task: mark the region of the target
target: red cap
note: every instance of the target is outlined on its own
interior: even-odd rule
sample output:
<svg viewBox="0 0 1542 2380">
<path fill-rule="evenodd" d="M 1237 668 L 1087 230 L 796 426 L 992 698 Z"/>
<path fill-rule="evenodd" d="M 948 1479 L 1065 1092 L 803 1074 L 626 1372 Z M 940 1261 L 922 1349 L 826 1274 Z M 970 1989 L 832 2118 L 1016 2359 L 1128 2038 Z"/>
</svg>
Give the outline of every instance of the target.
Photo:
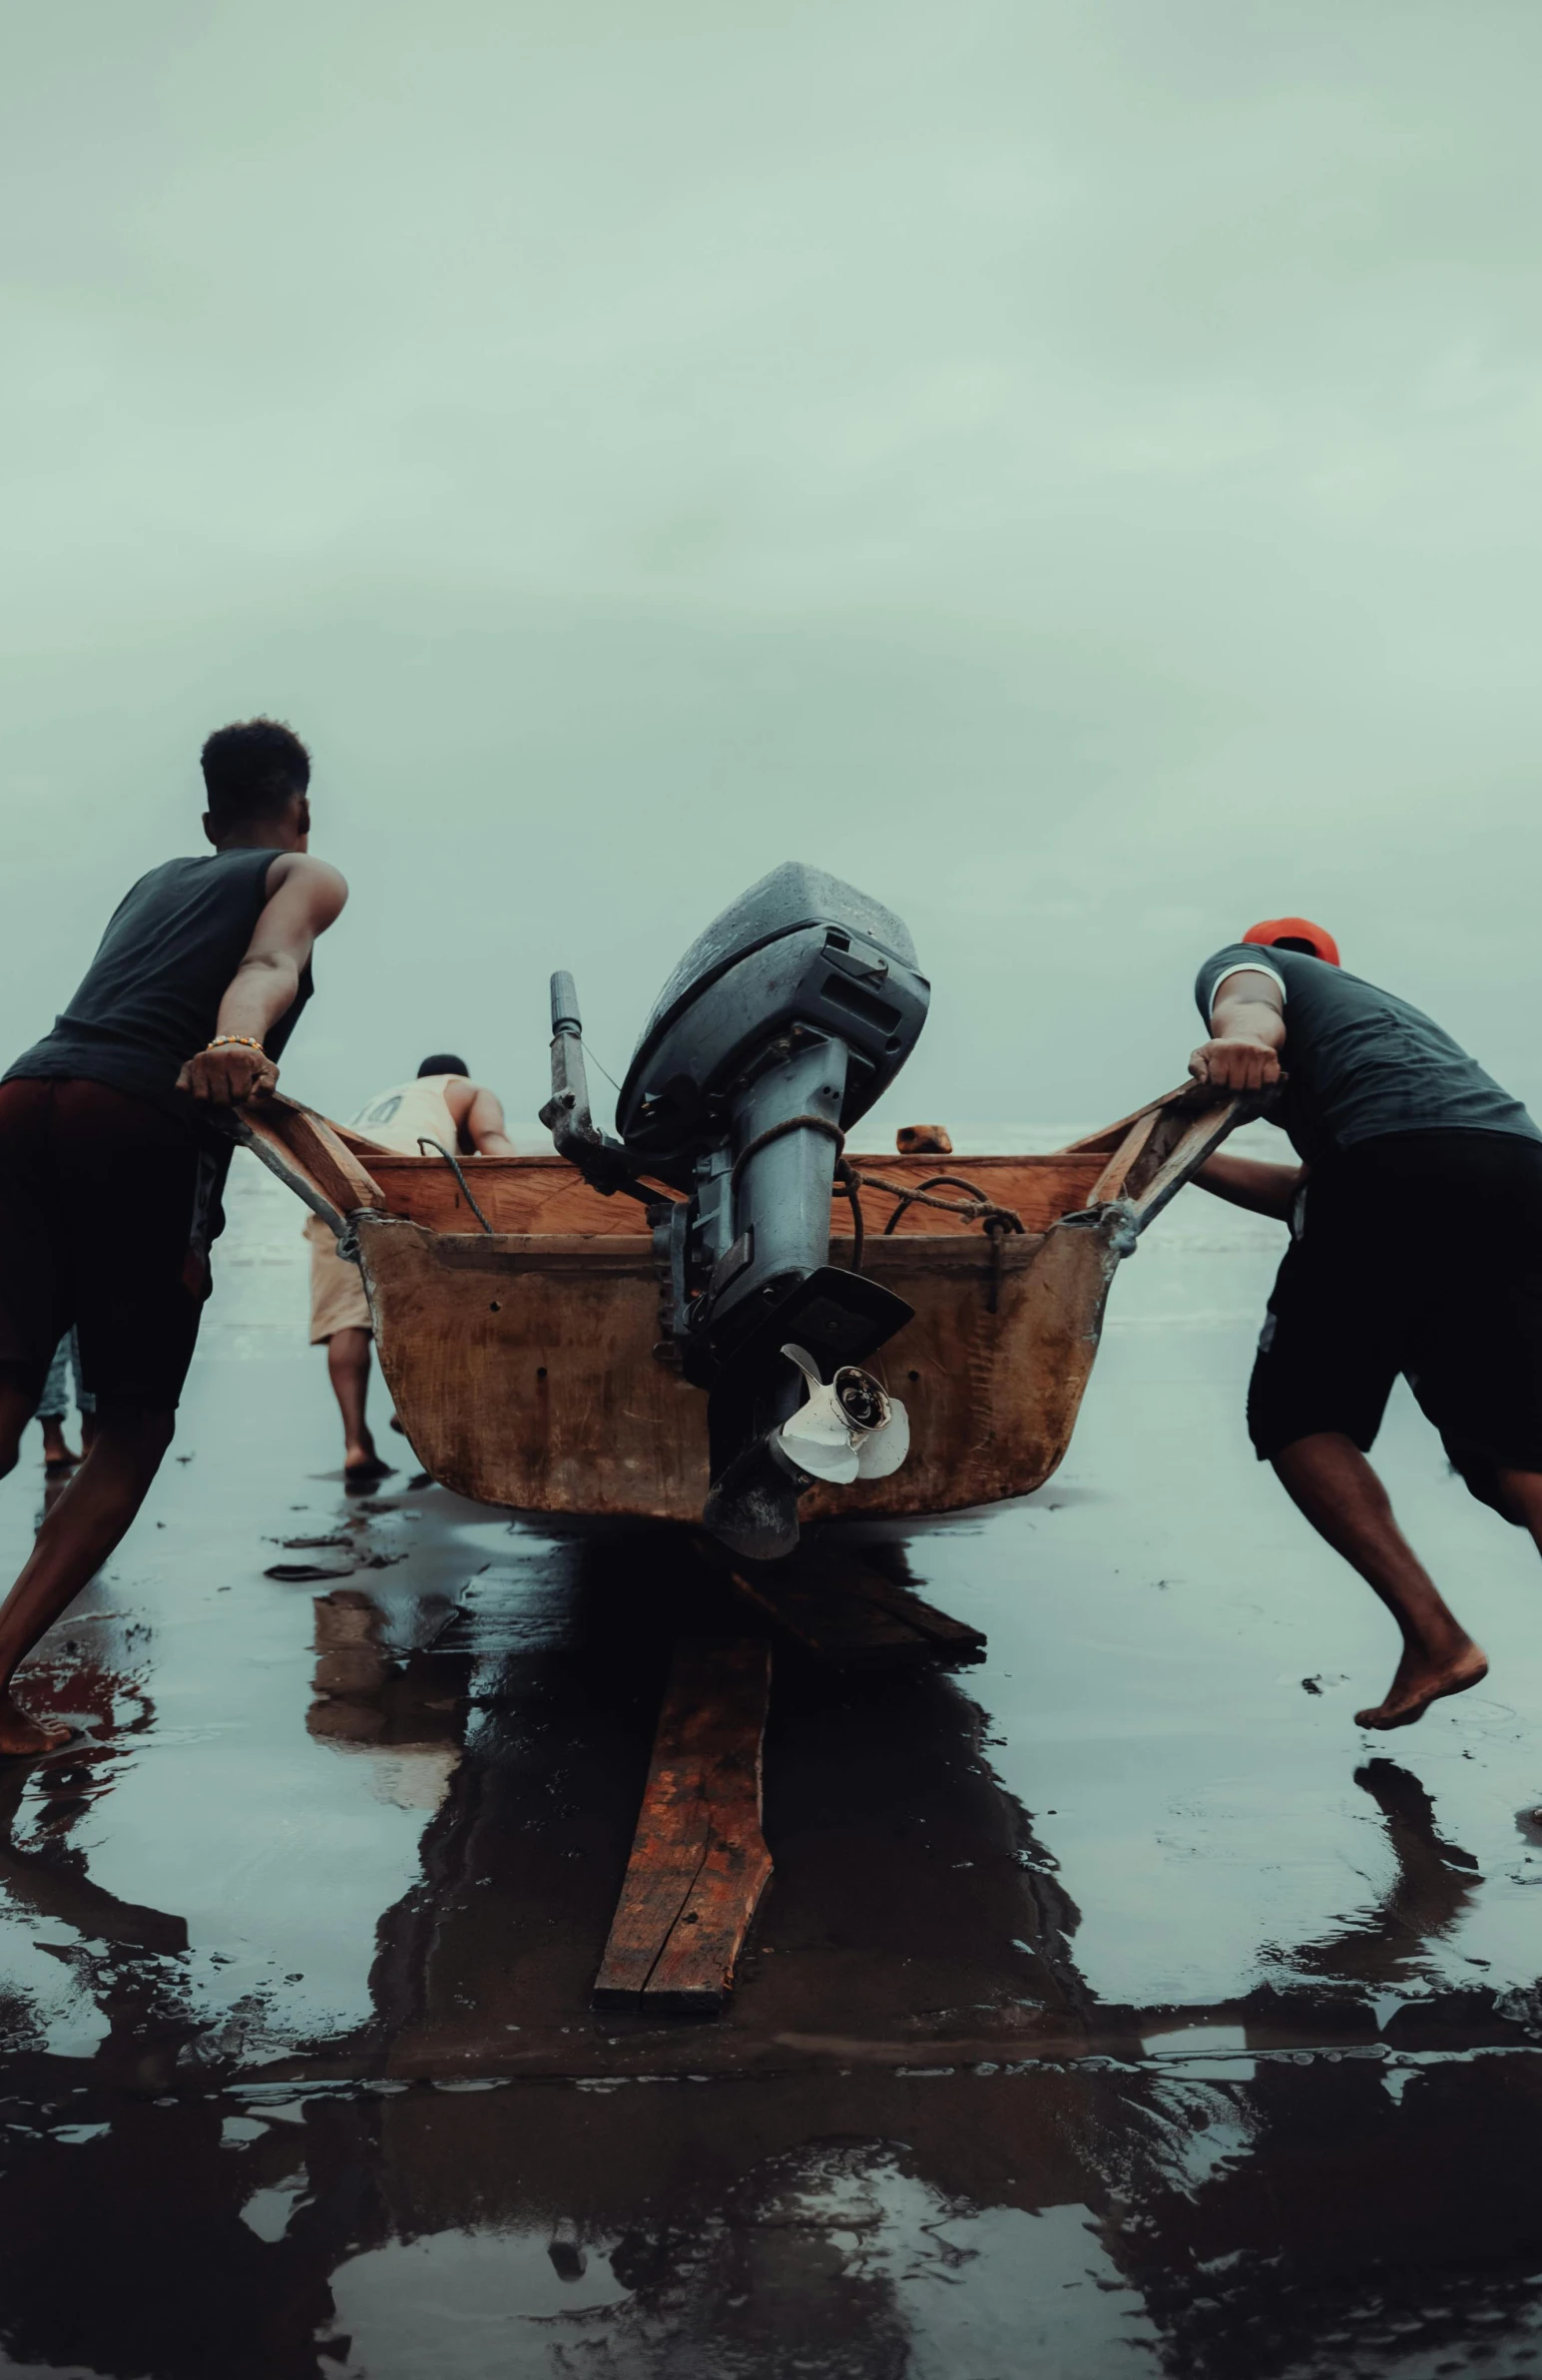
<svg viewBox="0 0 1542 2380">
<path fill-rule="evenodd" d="M 1241 938 L 1246 944 L 1270 946 L 1288 940 L 1304 942 L 1318 958 L 1334 966 L 1341 965 L 1338 947 L 1332 935 L 1320 926 L 1302 917 L 1288 916 L 1258 923 L 1250 927 Z"/>
</svg>

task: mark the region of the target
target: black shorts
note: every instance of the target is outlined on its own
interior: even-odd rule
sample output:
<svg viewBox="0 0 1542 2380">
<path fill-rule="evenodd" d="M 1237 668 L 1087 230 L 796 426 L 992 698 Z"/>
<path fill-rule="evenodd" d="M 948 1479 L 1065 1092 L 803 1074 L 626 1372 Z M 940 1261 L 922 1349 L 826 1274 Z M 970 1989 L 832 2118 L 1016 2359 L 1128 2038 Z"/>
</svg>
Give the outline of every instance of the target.
<svg viewBox="0 0 1542 2380">
<path fill-rule="evenodd" d="M 1284 1259 L 1270 1305 L 1249 1392 L 1249 1431 L 1260 1459 L 1271 1459 L 1301 1436 L 1339 1432 L 1367 1452 L 1376 1436 L 1393 1382 L 1402 1373 L 1473 1494 L 1497 1506 L 1496 1470 L 1542 1471 L 1542 1143 L 1480 1130 L 1383 1135 L 1358 1145 L 1310 1177 L 1303 1202 L 1303 1228 Z"/>
<path fill-rule="evenodd" d="M 34 1396 L 40 1395 L 56 1347 L 71 1325 L 78 1329 L 82 1380 L 101 1410 L 175 1410 L 194 1350 L 202 1309 L 210 1285 L 207 1246 L 223 1165 L 219 1154 L 206 1154 L 194 1132 L 144 1101 L 97 1082 L 73 1079 L 20 1079 L 0 1084 L 0 1367 Z"/>
</svg>

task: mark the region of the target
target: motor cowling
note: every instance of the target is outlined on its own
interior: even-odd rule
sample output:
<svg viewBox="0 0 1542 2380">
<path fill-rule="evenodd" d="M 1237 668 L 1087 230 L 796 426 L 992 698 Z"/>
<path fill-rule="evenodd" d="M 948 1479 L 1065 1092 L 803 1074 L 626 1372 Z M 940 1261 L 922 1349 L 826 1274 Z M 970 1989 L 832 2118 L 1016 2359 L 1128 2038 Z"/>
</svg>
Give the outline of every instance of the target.
<svg viewBox="0 0 1542 2380">
<path fill-rule="evenodd" d="M 930 996 L 905 925 L 891 910 L 822 871 L 789 862 L 750 889 L 697 939 L 672 974 L 646 1023 L 617 1102 L 618 1146 L 590 1132 L 590 1163 L 554 1123 L 559 1143 L 604 1188 L 620 1187 L 619 1165 L 682 1193 L 654 1211 L 655 1243 L 664 1281 L 664 1350 L 709 1397 L 711 1490 L 704 1517 L 738 1552 L 770 1558 L 796 1544 L 798 1496 L 821 1472 L 796 1462 L 797 1433 L 781 1434 L 805 1400 L 805 1371 L 784 1352 L 791 1343 L 827 1383 L 844 1367 L 857 1367 L 911 1317 L 911 1308 L 876 1282 L 829 1261 L 831 1196 L 843 1137 L 891 1083 L 920 1036 Z"/>
</svg>

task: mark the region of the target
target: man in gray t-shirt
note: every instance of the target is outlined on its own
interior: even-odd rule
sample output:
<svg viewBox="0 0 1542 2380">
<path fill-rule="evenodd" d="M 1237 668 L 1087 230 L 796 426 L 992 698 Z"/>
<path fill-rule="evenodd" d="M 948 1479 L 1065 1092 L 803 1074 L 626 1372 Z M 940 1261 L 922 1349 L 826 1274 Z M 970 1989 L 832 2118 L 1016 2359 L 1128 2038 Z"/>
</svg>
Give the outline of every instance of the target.
<svg viewBox="0 0 1542 2380">
<path fill-rule="evenodd" d="M 1404 1001 L 1342 970 L 1332 937 L 1306 919 L 1285 917 L 1252 928 L 1201 966 L 1195 994 L 1210 1037 L 1192 1055 L 1195 1079 L 1233 1091 L 1278 1090 L 1275 1112 L 1302 1163 L 1277 1166 L 1220 1153 L 1196 1177 L 1213 1194 L 1291 1224 L 1293 1235 L 1271 1298 L 1249 1392 L 1249 1434 L 1306 1517 L 1357 1568 L 1391 1611 L 1403 1636 L 1403 1654 L 1386 1698 L 1355 1716 L 1378 1730 L 1413 1723 L 1434 1700 L 1472 1686 L 1487 1673 L 1486 1658 L 1454 1616 L 1397 1526 L 1384 1490 L 1367 1461 L 1395 1377 L 1404 1373 L 1471 1491 L 1542 1542 L 1542 1134 L 1527 1111 L 1430 1019 Z"/>
<path fill-rule="evenodd" d="M 1195 991 L 1201 1015 L 1219 1038 L 1206 1046 L 1221 1055 L 1227 1038 L 1213 1020 L 1219 998 L 1226 997 L 1229 1023 L 1242 1025 L 1242 1039 L 1257 1038 L 1261 1000 L 1285 1015 L 1288 1046 L 1285 1076 L 1273 1118 L 1285 1130 L 1302 1161 L 1310 1166 L 1375 1136 L 1435 1129 L 1499 1132 L 1542 1143 L 1542 1134 L 1521 1103 L 1495 1083 L 1438 1025 L 1411 1004 L 1343 970 L 1337 960 L 1299 948 L 1294 936 L 1263 945 L 1248 938 L 1216 952 L 1200 970 Z M 1304 926 L 1308 920 L 1288 919 L 1272 922 Z"/>
</svg>

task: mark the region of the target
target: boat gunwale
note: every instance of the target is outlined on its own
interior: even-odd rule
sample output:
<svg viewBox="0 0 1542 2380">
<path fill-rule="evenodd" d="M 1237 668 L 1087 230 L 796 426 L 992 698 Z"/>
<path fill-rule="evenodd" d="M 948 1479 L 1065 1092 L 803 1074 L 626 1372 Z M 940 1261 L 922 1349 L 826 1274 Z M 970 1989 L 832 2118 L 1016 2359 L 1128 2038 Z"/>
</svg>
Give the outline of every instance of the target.
<svg viewBox="0 0 1542 2380">
<path fill-rule="evenodd" d="M 651 1235 L 449 1233 L 388 1210 L 355 1217 L 355 1227 L 365 1233 L 390 1227 L 410 1229 L 431 1244 L 435 1259 L 451 1270 L 508 1273 L 543 1271 L 656 1275 L 657 1260 Z M 1046 1232 L 1004 1235 L 994 1244 L 985 1234 L 921 1233 L 868 1237 L 862 1270 L 901 1273 L 919 1269 L 990 1273 L 1026 1271 L 1050 1234 Z M 852 1243 L 850 1233 L 836 1237 L 835 1245 Z M 1048 1228 L 1058 1229 L 1069 1215 Z"/>
<path fill-rule="evenodd" d="M 1084 1167 L 1096 1178 L 1104 1151 L 1080 1147 L 1024 1152 L 897 1152 L 882 1149 L 866 1150 L 848 1147 L 846 1152 L 853 1164 L 929 1174 L 962 1166 L 1018 1168 L 1025 1166 L 1064 1169 L 1069 1165 Z M 445 1161 L 442 1156 L 391 1151 L 349 1133 L 349 1147 L 367 1153 L 372 1164 L 388 1170 L 444 1171 Z M 484 1168 L 543 1169 L 574 1175 L 576 1170 L 570 1161 L 553 1153 L 487 1157 L 460 1158 L 461 1165 L 471 1165 L 473 1181 Z M 681 1193 L 661 1187 L 659 1198 L 680 1197 Z M 649 1177 L 639 1177 L 644 1187 L 651 1188 Z"/>
</svg>

